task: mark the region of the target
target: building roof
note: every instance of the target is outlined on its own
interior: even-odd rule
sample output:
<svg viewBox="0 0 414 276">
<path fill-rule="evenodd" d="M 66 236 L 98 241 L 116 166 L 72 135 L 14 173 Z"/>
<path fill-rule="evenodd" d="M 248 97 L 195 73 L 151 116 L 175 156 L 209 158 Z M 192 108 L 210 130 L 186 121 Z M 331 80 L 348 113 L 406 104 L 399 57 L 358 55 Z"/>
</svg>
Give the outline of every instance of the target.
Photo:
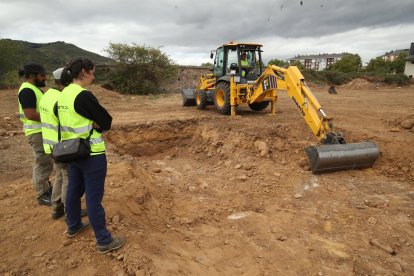
<svg viewBox="0 0 414 276">
<path fill-rule="evenodd" d="M 379 57 L 396 56 L 397 56 L 401 53 L 407 53 L 408 55 L 409 49 L 396 49 L 398 50 L 393 51 L 395 50 L 388 52 L 387 52 L 383 55 Z"/>
<path fill-rule="evenodd" d="M 326 54 L 308 55 L 298 55 L 288 59 L 289 60 L 295 60 L 312 59 L 318 59 L 335 58 L 341 58 L 348 53 L 344 53 L 338 54 L 335 53 L 331 54 Z"/>
</svg>

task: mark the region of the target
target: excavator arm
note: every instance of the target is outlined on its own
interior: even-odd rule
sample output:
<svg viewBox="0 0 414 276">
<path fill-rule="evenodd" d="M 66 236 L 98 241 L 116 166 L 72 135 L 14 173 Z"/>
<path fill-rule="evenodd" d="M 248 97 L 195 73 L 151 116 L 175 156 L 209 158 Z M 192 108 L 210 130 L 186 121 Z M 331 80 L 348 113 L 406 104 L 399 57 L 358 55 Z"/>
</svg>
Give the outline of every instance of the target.
<svg viewBox="0 0 414 276">
<path fill-rule="evenodd" d="M 276 74 L 280 73 L 283 77 L 288 95 L 299 109 L 305 121 L 313 133 L 322 144 L 344 144 L 345 142 L 341 133 L 338 133 L 333 130 L 332 118 L 328 117 L 323 110 L 317 99 L 306 84 L 303 76 L 296 66 L 291 66 L 287 69 L 273 65 L 269 66 Z"/>
<path fill-rule="evenodd" d="M 344 137 L 340 132 L 334 131 L 333 126 L 332 119 L 326 115 L 318 101 L 305 82 L 304 77 L 296 66 L 290 66 L 287 69 L 273 65 L 269 65 L 253 86 L 251 101 L 259 100 L 276 88 L 268 84 L 277 83 L 278 90 L 286 90 L 289 96 L 300 111 L 305 121 L 318 140 L 322 144 L 308 147 L 304 150 L 309 158 L 311 169 L 313 173 L 321 173 L 340 170 L 366 168 L 372 167 L 379 155 L 379 147 L 374 143 L 369 141 L 365 142 L 346 144 Z M 277 82 L 272 80 L 277 78 Z"/>
</svg>

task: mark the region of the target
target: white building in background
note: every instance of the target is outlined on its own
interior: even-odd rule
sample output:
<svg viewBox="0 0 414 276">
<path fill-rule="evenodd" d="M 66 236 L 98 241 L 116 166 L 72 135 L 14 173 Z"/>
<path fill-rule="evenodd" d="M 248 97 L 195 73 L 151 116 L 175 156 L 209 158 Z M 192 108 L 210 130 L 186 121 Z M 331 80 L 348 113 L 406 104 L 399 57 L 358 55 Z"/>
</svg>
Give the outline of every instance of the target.
<svg viewBox="0 0 414 276">
<path fill-rule="evenodd" d="M 412 42 L 411 45 L 408 56 L 405 58 L 406 62 L 405 67 L 404 74 L 412 78 L 413 78 L 414 74 L 414 42 Z"/>
<path fill-rule="evenodd" d="M 408 55 L 409 49 L 400 49 L 402 50 L 397 50 L 385 53 L 385 54 L 381 56 L 385 61 L 391 61 L 391 62 L 397 59 L 401 52 L 402 53 L 407 53 Z"/>
<path fill-rule="evenodd" d="M 307 55 L 298 55 L 292 58 L 288 59 L 289 63 L 290 64 L 291 64 L 298 61 L 299 62 L 304 65 L 305 69 L 313 69 L 317 71 L 320 71 L 332 65 L 343 57 L 346 53 L 341 53 L 343 54 L 329 54 Z"/>
</svg>

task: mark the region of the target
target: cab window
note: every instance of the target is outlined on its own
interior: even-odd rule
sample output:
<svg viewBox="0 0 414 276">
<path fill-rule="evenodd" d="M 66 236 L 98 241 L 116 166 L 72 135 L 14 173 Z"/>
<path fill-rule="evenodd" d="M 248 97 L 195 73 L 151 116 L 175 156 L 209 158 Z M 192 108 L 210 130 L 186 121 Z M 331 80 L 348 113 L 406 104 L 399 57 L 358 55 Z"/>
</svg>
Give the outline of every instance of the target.
<svg viewBox="0 0 414 276">
<path fill-rule="evenodd" d="M 236 70 L 237 72 L 238 66 L 238 62 L 237 49 L 229 49 L 228 52 L 228 59 L 226 69 L 226 73 L 230 73 L 231 70 Z"/>
<path fill-rule="evenodd" d="M 221 76 L 223 75 L 224 63 L 224 53 L 223 48 L 219 48 L 218 50 L 217 48 L 214 64 L 214 75 L 217 76 Z"/>
</svg>

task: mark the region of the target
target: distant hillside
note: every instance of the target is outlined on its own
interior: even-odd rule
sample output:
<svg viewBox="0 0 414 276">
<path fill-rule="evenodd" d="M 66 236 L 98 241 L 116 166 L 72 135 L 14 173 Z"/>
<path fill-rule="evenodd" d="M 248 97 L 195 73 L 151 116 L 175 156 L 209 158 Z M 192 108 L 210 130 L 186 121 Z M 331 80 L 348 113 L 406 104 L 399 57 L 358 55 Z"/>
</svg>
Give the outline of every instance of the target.
<svg viewBox="0 0 414 276">
<path fill-rule="evenodd" d="M 7 39 L 0 39 L 0 79 L 2 79 L 13 72 L 17 72 L 18 68 L 29 62 L 36 62 L 42 64 L 50 72 L 68 63 L 72 58 L 79 57 L 84 57 L 89 59 L 96 64 L 104 64 L 113 63 L 112 59 L 84 50 L 72 44 L 61 41 L 49 43 L 34 43 L 23 41 Z"/>
</svg>

